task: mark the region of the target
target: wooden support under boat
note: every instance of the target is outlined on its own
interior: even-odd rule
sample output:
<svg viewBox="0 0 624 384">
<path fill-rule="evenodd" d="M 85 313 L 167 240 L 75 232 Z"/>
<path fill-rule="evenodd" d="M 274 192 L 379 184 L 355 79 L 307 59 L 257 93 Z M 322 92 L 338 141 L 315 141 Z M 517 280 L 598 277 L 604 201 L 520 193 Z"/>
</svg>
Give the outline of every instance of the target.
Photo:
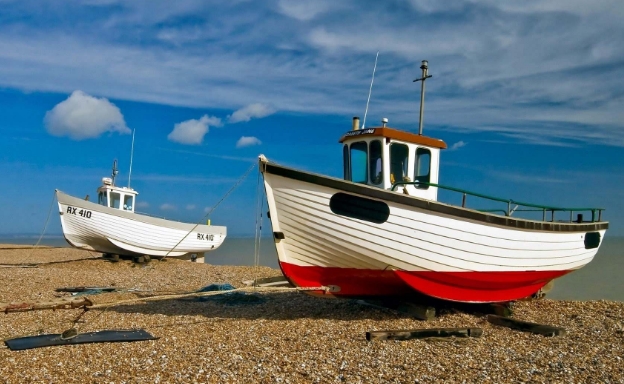
<svg viewBox="0 0 624 384">
<path fill-rule="evenodd" d="M 422 304 L 412 302 L 393 299 L 386 299 L 376 300 L 373 299 L 369 300 L 357 300 L 357 303 L 383 309 L 388 309 L 400 313 L 405 314 L 420 320 L 426 321 L 435 318 L 436 314 L 436 310 L 434 307 Z"/>
<path fill-rule="evenodd" d="M 54 310 L 59 309 L 74 309 L 84 307 L 92 306 L 93 302 L 84 296 L 79 298 L 64 298 L 52 301 L 42 302 L 0 303 L 0 312 L 4 312 L 6 314 L 12 312 L 22 312 L 40 310 L 50 309 Z"/>
<path fill-rule="evenodd" d="M 400 312 L 407 314 L 415 318 L 420 320 L 427 321 L 436 318 L 436 309 L 430 306 L 422 305 L 410 302 L 402 302 L 397 305 L 395 309 Z"/>
<path fill-rule="evenodd" d="M 525 332 L 529 332 L 546 336 L 558 336 L 565 335 L 565 328 L 528 322 L 510 318 L 494 315 L 487 315 L 487 321 L 495 325 L 498 325 Z"/>
<path fill-rule="evenodd" d="M 509 304 L 509 303 L 504 304 L 496 303 L 494 304 L 490 304 L 489 307 L 494 314 L 498 316 L 507 318 L 513 315 L 513 312 Z"/>
<path fill-rule="evenodd" d="M 436 337 L 480 337 L 482 334 L 482 328 L 431 328 L 429 329 L 399 330 L 375 331 L 366 332 L 366 338 L 368 341 L 377 340 L 401 340 L 418 339 Z"/>
<path fill-rule="evenodd" d="M 421 303 L 410 301 L 397 300 L 393 299 L 387 300 L 381 300 L 380 305 L 388 308 L 393 309 L 401 313 L 406 314 L 419 320 L 427 321 L 435 318 L 436 314 L 436 310 L 434 307 Z"/>
</svg>

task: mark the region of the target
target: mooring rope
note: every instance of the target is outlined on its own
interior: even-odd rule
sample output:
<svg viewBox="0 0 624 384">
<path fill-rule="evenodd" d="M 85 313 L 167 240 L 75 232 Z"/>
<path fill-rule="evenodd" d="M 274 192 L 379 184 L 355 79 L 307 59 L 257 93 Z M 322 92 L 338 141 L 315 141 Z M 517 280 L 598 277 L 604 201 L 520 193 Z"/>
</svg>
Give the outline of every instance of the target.
<svg viewBox="0 0 624 384">
<path fill-rule="evenodd" d="M 162 259 L 163 260 L 191 233 L 202 223 L 208 218 L 211 214 L 246 178 L 257 164 L 255 162 L 238 180 L 226 193 L 207 213 L 201 220 L 201 221 L 195 224 L 178 242 L 174 247 L 170 249 L 167 253 Z"/>
<path fill-rule="evenodd" d="M 261 173 L 259 170 L 258 175 L 256 191 L 256 219 L 255 228 L 254 251 L 254 287 L 257 281 L 259 272 L 260 256 L 260 252 L 262 232 L 263 209 L 264 197 L 261 179 Z"/>
<path fill-rule="evenodd" d="M 73 309 L 82 309 L 82 312 L 71 321 L 72 327 L 63 332 L 62 337 L 67 334 L 69 338 L 77 336 L 78 332 L 78 322 L 87 312 L 97 309 L 102 309 L 95 317 L 89 320 L 83 320 L 83 324 L 94 321 L 101 316 L 111 308 L 121 305 L 142 302 L 147 302 L 177 299 L 189 297 L 203 297 L 221 295 L 236 292 L 241 292 L 252 291 L 255 293 L 284 293 L 300 291 L 322 291 L 326 293 L 330 292 L 330 288 L 325 286 L 313 287 L 259 287 L 254 286 L 250 287 L 246 287 L 229 290 L 202 292 L 191 292 L 179 294 L 169 294 L 137 298 L 97 304 L 91 305 L 85 305 L 78 308 L 70 308 Z M 40 318 L 38 333 L 43 329 L 43 315 Z M 21 336 L 12 336 L 11 339 Z M 30 334 L 25 334 L 22 336 L 30 336 Z M 0 339 L 1 342 L 8 339 Z M 91 301 L 86 296 L 85 299 Z M 42 309 L 51 309 L 49 308 L 39 308 Z M 30 310 L 35 312 L 35 309 Z"/>
<path fill-rule="evenodd" d="M 247 177 L 256 165 L 254 162 L 246 171 L 237 181 L 226 193 L 208 212 L 201 220 L 201 221 L 195 224 L 178 242 L 174 247 L 169 250 L 165 256 L 159 260 L 164 261 L 169 254 L 193 231 L 200 225 L 200 223 L 204 222 L 209 215 L 239 186 Z M 143 282 L 143 278 L 140 281 L 136 282 L 135 287 L 139 284 Z M 147 274 L 144 278 L 149 276 Z"/>
<path fill-rule="evenodd" d="M 47 229 L 47 228 L 51 214 L 52 208 L 54 204 L 56 197 L 56 191 L 54 191 L 45 222 L 43 230 L 39 238 L 35 244 L 33 246 L 29 255 L 29 257 L 33 255 L 32 254 L 41 241 Z"/>
<path fill-rule="evenodd" d="M 97 304 L 87 307 L 89 310 L 103 308 L 107 308 L 129 303 L 140 302 L 158 301 L 191 297 L 202 297 L 219 295 L 232 293 L 235 292 L 244 292 L 248 291 L 259 292 L 283 292 L 306 291 L 318 291 L 329 292 L 329 287 L 324 286 L 314 287 L 260 287 L 253 286 L 249 287 L 245 287 L 228 290 L 201 292 L 195 292 L 179 294 L 171 294 L 145 297 L 123 300 L 113 302 Z"/>
</svg>

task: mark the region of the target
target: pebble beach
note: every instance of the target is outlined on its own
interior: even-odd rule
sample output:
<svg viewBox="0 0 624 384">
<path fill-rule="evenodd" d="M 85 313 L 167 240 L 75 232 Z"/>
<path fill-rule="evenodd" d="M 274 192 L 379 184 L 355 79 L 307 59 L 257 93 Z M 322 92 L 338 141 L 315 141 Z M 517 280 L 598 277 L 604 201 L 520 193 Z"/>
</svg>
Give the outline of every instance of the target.
<svg viewBox="0 0 624 384">
<path fill-rule="evenodd" d="M 483 312 L 445 307 L 433 320 L 422 321 L 400 312 L 364 304 L 357 300 L 314 297 L 291 289 L 268 291 L 246 291 L 237 300 L 228 300 L 226 295 L 203 298 L 179 296 L 212 284 L 230 284 L 237 288 L 244 287 L 243 281 L 282 275 L 279 270 L 266 267 L 215 266 L 172 259 L 136 264 L 129 260 L 111 262 L 98 253 L 68 248 L 35 248 L 0 244 L 0 303 L 49 301 L 72 297 L 70 293 L 55 291 L 60 287 L 115 287 L 117 291 L 87 295 L 97 308 L 84 312 L 81 308 L 1 313 L 0 321 L 0 383 L 230 383 L 440 383 L 624 383 L 624 303 L 616 301 L 559 301 L 547 299 L 513 303 L 513 318 L 565 328 L 565 335 L 550 337 L 522 332 L 490 324 Z M 108 330 L 144 329 L 159 339 L 146 341 L 53 346 L 12 352 L 3 340 L 42 334 L 59 334 L 73 326 L 80 333 Z M 366 331 L 401 330 L 451 327 L 482 328 L 482 337 L 366 341 Z M 157 295 L 160 300 L 144 301 Z"/>
</svg>

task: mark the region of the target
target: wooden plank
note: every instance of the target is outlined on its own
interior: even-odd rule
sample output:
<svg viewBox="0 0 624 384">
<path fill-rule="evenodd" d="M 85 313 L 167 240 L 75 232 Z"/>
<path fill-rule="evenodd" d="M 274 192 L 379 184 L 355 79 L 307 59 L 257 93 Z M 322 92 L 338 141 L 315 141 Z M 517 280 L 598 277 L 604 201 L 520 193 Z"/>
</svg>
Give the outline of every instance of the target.
<svg viewBox="0 0 624 384">
<path fill-rule="evenodd" d="M 375 331 L 370 331 L 366 333 L 366 338 L 368 341 L 377 340 L 400 340 L 419 339 L 435 337 L 435 338 L 446 337 L 480 337 L 482 334 L 482 328 L 431 328 L 429 329 L 399 330 Z"/>
<path fill-rule="evenodd" d="M 45 302 L 32 302 L 10 303 L 0 303 L 0 312 L 8 313 L 11 312 L 22 312 L 38 310 L 50 309 L 54 310 L 59 309 L 71 309 L 83 307 L 92 306 L 93 304 L 88 298 L 84 297 L 78 298 L 65 298 L 53 301 Z"/>
<path fill-rule="evenodd" d="M 546 336 L 558 336 L 565 335 L 565 330 L 564 328 L 523 321 L 515 319 L 490 314 L 487 317 L 487 321 L 495 325 L 498 325 L 525 332 L 529 332 Z"/>
<path fill-rule="evenodd" d="M 97 290 L 107 292 L 112 292 L 118 289 L 115 287 L 98 287 L 80 286 L 78 287 L 64 287 L 56 288 L 55 291 L 58 292 L 68 292 L 73 293 L 78 292 L 82 292 L 90 290 Z"/>
<path fill-rule="evenodd" d="M 247 286 L 266 287 L 282 287 L 292 286 L 288 280 L 283 276 L 273 276 L 275 277 L 260 278 L 253 280 L 246 280 L 242 282 Z"/>
</svg>

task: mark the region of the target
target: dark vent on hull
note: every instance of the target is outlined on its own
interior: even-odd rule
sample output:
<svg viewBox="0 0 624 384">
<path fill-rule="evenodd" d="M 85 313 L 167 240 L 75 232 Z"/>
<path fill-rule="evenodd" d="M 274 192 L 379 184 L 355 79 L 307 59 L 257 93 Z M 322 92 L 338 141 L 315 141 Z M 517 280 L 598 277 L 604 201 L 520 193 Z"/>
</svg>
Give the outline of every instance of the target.
<svg viewBox="0 0 624 384">
<path fill-rule="evenodd" d="M 389 207 L 385 202 L 365 198 L 343 193 L 335 193 L 330 200 L 330 208 L 335 214 L 380 224 L 386 222 L 389 216 Z"/>
<path fill-rule="evenodd" d="M 584 241 L 585 247 L 586 249 L 590 249 L 597 248 L 600 244 L 601 236 L 599 232 L 588 232 L 590 233 L 586 233 Z"/>
</svg>

